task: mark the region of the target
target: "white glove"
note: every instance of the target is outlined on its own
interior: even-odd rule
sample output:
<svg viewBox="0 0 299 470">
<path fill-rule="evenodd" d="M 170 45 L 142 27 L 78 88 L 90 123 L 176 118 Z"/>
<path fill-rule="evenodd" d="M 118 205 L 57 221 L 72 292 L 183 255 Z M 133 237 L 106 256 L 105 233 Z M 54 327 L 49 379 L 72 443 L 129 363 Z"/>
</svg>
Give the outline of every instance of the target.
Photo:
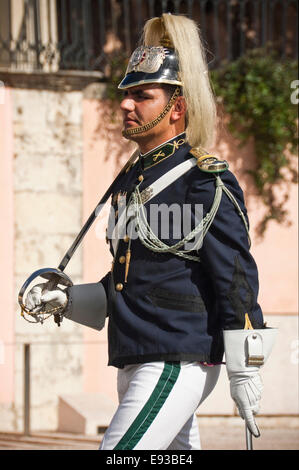
<svg viewBox="0 0 299 470">
<path fill-rule="evenodd" d="M 263 389 L 261 378 L 258 372 L 252 372 L 251 376 L 243 373 L 239 375 L 232 375 L 230 378 L 230 386 L 231 396 L 237 406 L 241 418 L 245 420 L 248 428 L 255 437 L 259 437 L 260 435 L 259 430 L 256 424 L 254 417 L 259 411 L 259 402 L 261 398 L 261 394 Z"/>
<path fill-rule="evenodd" d="M 230 387 L 231 395 L 237 406 L 240 415 L 246 422 L 247 427 L 255 437 L 259 437 L 260 433 L 254 419 L 254 415 L 258 413 L 259 409 L 259 404 L 263 387 L 259 372 L 260 367 L 265 363 L 269 356 L 273 346 L 277 331 L 276 329 L 268 328 L 263 329 L 233 330 L 224 330 L 223 333 L 227 372 L 230 382 Z"/>
<path fill-rule="evenodd" d="M 45 308 L 47 309 L 55 307 L 66 307 L 68 300 L 67 296 L 64 290 L 59 288 L 60 287 L 55 287 L 54 290 L 49 290 L 49 286 L 50 282 L 39 284 L 31 289 L 26 296 L 25 305 L 28 310 L 33 313 L 37 313 L 41 310 Z"/>
</svg>

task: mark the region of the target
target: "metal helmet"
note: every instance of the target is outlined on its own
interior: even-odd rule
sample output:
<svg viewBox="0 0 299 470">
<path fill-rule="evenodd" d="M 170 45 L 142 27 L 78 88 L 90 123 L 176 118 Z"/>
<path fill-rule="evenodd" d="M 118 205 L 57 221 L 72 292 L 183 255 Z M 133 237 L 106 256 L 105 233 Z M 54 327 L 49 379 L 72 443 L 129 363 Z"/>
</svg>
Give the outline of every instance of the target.
<svg viewBox="0 0 299 470">
<path fill-rule="evenodd" d="M 169 47 L 157 46 L 147 46 L 141 45 L 131 55 L 125 76 L 118 86 L 119 89 L 124 89 L 148 83 L 161 83 L 182 86 L 182 82 L 180 78 L 179 65 L 179 61 L 175 50 Z"/>
</svg>

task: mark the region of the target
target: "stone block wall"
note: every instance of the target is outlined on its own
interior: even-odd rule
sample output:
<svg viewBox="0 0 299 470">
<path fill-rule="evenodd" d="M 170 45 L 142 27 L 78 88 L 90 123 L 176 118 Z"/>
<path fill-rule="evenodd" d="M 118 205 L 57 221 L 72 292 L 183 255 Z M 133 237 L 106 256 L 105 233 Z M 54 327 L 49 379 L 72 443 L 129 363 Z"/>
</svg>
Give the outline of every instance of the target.
<svg viewBox="0 0 299 470">
<path fill-rule="evenodd" d="M 42 267 L 56 267 L 80 230 L 82 223 L 82 92 L 61 92 L 20 89 L 12 89 L 14 160 L 15 250 L 15 300 L 22 284 L 33 271 Z M 82 391 L 82 330 L 80 326 L 64 319 L 63 327 L 58 328 L 51 317 L 43 325 L 26 323 L 18 313 L 19 309 L 16 302 L 15 341 L 15 397 L 13 409 L 11 409 L 9 423 L 1 423 L 6 430 L 21 431 L 23 426 L 23 378 L 24 374 L 23 353 L 23 343 L 31 343 L 31 429 L 57 429 L 57 404 L 59 394 Z M 82 280 L 82 254 L 79 249 L 66 270 L 75 284 Z"/>
</svg>

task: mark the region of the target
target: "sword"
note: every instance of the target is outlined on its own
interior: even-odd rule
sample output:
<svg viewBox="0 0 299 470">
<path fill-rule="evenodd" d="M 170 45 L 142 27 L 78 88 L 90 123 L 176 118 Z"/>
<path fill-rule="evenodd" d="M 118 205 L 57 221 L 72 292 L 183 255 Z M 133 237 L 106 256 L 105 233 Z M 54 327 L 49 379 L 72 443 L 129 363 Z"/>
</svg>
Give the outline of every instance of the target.
<svg viewBox="0 0 299 470">
<path fill-rule="evenodd" d="M 36 277 L 40 276 L 50 281 L 48 286 L 51 291 L 59 284 L 66 286 L 70 286 L 73 285 L 72 281 L 64 272 L 67 265 L 93 223 L 100 213 L 104 205 L 110 197 L 121 178 L 123 174 L 135 160 L 139 154 L 139 150 L 136 150 L 121 170 L 115 179 L 105 193 L 95 208 L 78 234 L 71 246 L 63 257 L 57 268 L 43 268 L 36 271 L 30 275 L 21 288 L 18 295 L 18 302 L 21 308 L 21 315 L 23 316 L 24 312 L 35 317 L 35 322 L 43 322 L 43 318 L 38 315 L 48 314 L 50 315 L 54 314 L 54 320 L 60 327 L 61 318 L 60 314 L 56 313 L 61 307 L 52 308 L 51 310 L 43 311 L 40 310 L 35 313 L 30 312 L 26 307 L 23 300 L 24 294 L 27 288 Z"/>
</svg>

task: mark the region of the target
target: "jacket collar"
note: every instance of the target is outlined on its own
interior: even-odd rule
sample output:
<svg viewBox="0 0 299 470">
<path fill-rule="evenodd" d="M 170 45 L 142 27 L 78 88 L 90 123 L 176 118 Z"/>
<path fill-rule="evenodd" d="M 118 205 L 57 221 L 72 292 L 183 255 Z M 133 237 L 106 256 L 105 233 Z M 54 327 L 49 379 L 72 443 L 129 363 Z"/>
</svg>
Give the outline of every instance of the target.
<svg viewBox="0 0 299 470">
<path fill-rule="evenodd" d="M 175 153 L 180 147 L 182 145 L 186 142 L 186 137 L 185 132 L 182 133 L 163 143 L 146 153 L 139 156 L 140 162 L 143 169 L 146 170 L 170 157 L 175 154 Z"/>
</svg>

